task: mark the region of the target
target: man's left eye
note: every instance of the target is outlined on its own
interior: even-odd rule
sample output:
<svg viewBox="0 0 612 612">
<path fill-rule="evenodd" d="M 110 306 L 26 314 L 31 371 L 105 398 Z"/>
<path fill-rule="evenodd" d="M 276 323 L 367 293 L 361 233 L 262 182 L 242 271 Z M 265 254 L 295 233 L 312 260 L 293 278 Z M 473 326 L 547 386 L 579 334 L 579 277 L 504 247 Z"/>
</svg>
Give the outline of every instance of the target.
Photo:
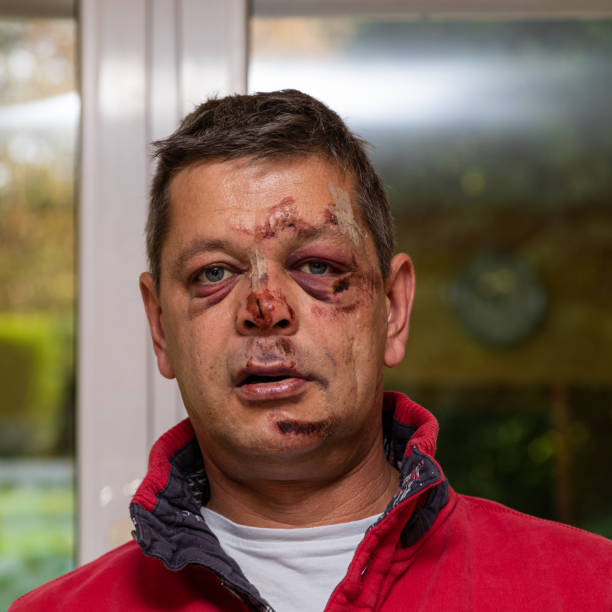
<svg viewBox="0 0 612 612">
<path fill-rule="evenodd" d="M 325 262 L 319 261 L 311 261 L 302 265 L 299 269 L 304 272 L 315 275 L 322 275 L 335 272 L 336 270 L 329 264 Z"/>
<path fill-rule="evenodd" d="M 195 281 L 203 284 L 215 284 L 227 279 L 234 274 L 224 266 L 216 265 L 215 266 L 211 266 L 204 269 L 196 276 Z"/>
</svg>

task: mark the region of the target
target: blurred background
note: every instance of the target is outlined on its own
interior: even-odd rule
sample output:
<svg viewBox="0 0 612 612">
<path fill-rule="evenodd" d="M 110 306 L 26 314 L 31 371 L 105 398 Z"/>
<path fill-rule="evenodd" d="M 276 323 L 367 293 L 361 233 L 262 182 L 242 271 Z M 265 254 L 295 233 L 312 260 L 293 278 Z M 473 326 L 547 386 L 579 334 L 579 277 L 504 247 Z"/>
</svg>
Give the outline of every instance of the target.
<svg viewBox="0 0 612 612">
<path fill-rule="evenodd" d="M 407 357 L 402 366 L 387 372 L 387 388 L 402 390 L 434 412 L 442 425 L 437 455 L 452 485 L 462 492 L 490 497 L 527 512 L 565 521 L 612 536 L 612 496 L 601 489 L 612 460 L 609 442 L 612 431 L 612 274 L 612 49 L 612 22 L 601 20 L 464 20 L 447 21 L 271 17 L 252 20 L 249 86 L 251 91 L 296 87 L 323 99 L 347 120 L 351 128 L 371 143 L 372 158 L 387 187 L 397 222 L 399 248 L 411 254 L 416 269 L 417 289 Z"/>
<path fill-rule="evenodd" d="M 387 374 L 387 388 L 403 391 L 435 413 L 441 425 L 437 457 L 455 490 L 491 498 L 528 513 L 569 523 L 612 538 L 612 494 L 607 486 L 612 458 L 612 275 L 612 20 L 605 14 L 472 15 L 429 17 L 399 10 L 381 15 L 342 3 L 342 11 L 310 10 L 290 15 L 272 1 L 247 5 L 245 83 L 250 92 L 294 87 L 313 94 L 339 112 L 353 130 L 371 143 L 371 156 L 386 185 L 397 222 L 398 246 L 412 256 L 417 273 L 417 292 L 406 360 Z M 79 62 L 80 21 L 76 5 L 34 18 L 3 10 L 0 2 L 0 507 L 0 608 L 27 590 L 71 568 L 76 563 L 75 404 L 76 221 L 84 204 L 77 198 L 80 104 L 77 74 L 86 79 Z M 108 506 L 111 486 L 99 490 L 99 506 Z M 158 9 L 159 2 L 143 3 L 143 11 Z M 173 109 L 170 125 L 182 114 Z M 127 497 L 119 502 L 127 515 Z"/>
<path fill-rule="evenodd" d="M 75 236 L 75 177 L 79 99 L 76 89 L 76 21 L 69 19 L 2 19 L 0 26 L 0 609 L 5 609 L 17 595 L 71 568 L 74 562 L 74 342 L 75 286 L 74 250 Z"/>
</svg>

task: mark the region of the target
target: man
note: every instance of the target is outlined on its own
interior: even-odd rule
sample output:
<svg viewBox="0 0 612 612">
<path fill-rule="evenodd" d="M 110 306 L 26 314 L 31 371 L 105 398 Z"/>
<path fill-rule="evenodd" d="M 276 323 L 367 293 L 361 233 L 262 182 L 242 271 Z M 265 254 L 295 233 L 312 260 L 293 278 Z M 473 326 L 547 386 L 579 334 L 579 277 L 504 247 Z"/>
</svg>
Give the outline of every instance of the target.
<svg viewBox="0 0 612 612">
<path fill-rule="evenodd" d="M 383 394 L 383 366 L 393 367 L 403 359 L 414 289 L 414 273 L 407 254 L 393 254 L 391 217 L 385 193 L 360 143 L 333 112 L 314 99 L 294 90 L 210 100 L 195 110 L 168 139 L 157 143 L 158 166 L 152 189 L 147 238 L 150 271 L 141 275 L 140 284 L 160 373 L 177 379 L 189 418 L 162 436 L 151 452 L 149 472 L 131 503 L 135 542 L 129 543 L 20 599 L 13 610 L 354 610 L 612 610 L 612 542 L 573 528 L 523 515 L 492 502 L 456 495 L 433 458 L 438 425 L 432 415 L 399 393 Z"/>
</svg>

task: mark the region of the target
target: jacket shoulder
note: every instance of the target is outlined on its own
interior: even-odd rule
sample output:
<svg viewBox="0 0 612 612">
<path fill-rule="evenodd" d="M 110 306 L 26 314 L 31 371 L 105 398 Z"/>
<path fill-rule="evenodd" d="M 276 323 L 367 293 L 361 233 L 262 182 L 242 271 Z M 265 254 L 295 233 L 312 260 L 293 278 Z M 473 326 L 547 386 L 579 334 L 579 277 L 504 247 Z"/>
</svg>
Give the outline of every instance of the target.
<svg viewBox="0 0 612 612">
<path fill-rule="evenodd" d="M 420 541 L 396 555 L 393 587 L 387 598 L 388 610 L 401 610 L 407 596 L 414 600 L 414 609 L 456 611 L 472 610 L 537 612 L 567 610 L 612 610 L 612 541 L 567 525 L 527 515 L 492 501 L 457 494 L 451 489 L 450 500 L 428 532 Z"/>
<path fill-rule="evenodd" d="M 490 563 L 527 575 L 534 573 L 553 582 L 571 581 L 576 584 L 595 585 L 595 589 L 611 594 L 610 579 L 612 572 L 612 541 L 604 537 L 572 526 L 522 513 L 498 503 L 483 499 L 466 496 L 459 496 L 458 504 L 468 532 L 472 534 L 472 541 L 476 554 L 488 557 Z"/>
<path fill-rule="evenodd" d="M 481 522 L 489 522 L 505 531 L 510 530 L 514 533 L 514 537 L 533 537 L 541 533 L 543 537 L 579 543 L 587 547 L 601 548 L 602 552 L 612 553 L 612 540 L 570 525 L 526 514 L 494 501 L 465 495 L 458 495 L 458 503 L 465 506 L 471 520 L 477 524 Z"/>
</svg>

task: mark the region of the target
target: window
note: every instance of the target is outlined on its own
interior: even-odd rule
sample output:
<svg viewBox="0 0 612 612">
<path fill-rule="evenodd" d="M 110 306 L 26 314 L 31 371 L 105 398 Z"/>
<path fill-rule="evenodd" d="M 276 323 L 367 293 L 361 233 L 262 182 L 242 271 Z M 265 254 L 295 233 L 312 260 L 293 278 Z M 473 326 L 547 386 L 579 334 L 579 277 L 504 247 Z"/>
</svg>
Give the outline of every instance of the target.
<svg viewBox="0 0 612 612">
<path fill-rule="evenodd" d="M 412 256 L 416 267 L 417 289 L 406 361 L 388 374 L 387 386 L 407 393 L 433 411 L 442 423 L 437 455 L 452 485 L 461 492 L 490 497 L 526 512 L 565 521 L 612 537 L 611 497 L 600 487 L 612 458 L 608 443 L 612 429 L 612 328 L 609 321 L 612 293 L 607 266 L 612 250 L 612 184 L 610 180 L 612 106 L 612 21 L 580 19 L 434 19 L 335 17 L 276 17 L 271 9 L 259 16 L 256 5 L 250 28 L 249 91 L 295 87 L 317 96 L 339 112 L 354 130 L 373 144 L 372 160 L 384 179 L 398 224 L 398 246 Z"/>
<path fill-rule="evenodd" d="M 75 22 L 69 19 L 1 19 L 0 26 L 0 389 L 0 550 L 0 609 L 5 609 L 18 595 L 72 568 L 74 563 L 74 314 L 74 177 L 79 101 L 75 88 Z"/>
</svg>

